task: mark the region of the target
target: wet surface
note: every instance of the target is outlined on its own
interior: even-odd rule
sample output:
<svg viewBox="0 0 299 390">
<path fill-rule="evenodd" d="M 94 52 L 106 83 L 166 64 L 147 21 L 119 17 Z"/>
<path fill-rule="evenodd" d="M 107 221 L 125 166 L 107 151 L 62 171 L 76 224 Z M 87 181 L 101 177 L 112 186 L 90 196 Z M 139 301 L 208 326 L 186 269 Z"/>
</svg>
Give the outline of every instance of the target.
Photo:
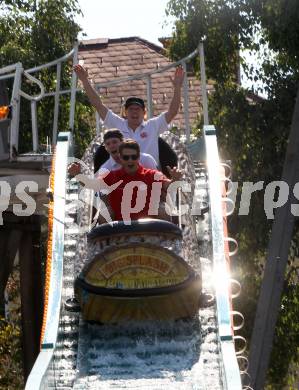
<svg viewBox="0 0 299 390">
<path fill-rule="evenodd" d="M 199 309 L 198 317 L 192 319 L 166 322 L 133 322 L 124 324 L 108 325 L 88 324 L 80 319 L 77 358 L 75 371 L 76 375 L 73 385 L 75 389 L 171 389 L 222 389 L 219 357 L 220 359 L 215 312 L 215 306 Z M 213 293 L 211 281 L 212 277 L 211 248 L 208 213 L 203 216 L 193 216 L 189 213 L 182 218 L 183 230 L 183 241 L 181 249 L 184 258 L 198 273 L 202 272 L 203 288 L 204 293 Z M 206 179 L 203 169 L 196 167 L 196 172 L 184 146 L 176 138 L 170 135 L 166 138 L 178 154 L 180 167 L 184 173 L 184 179 L 191 184 L 192 191 L 188 193 L 182 193 L 182 203 L 187 204 L 191 207 L 194 203 L 193 193 L 197 193 L 197 206 L 207 202 Z M 86 235 L 82 234 L 77 237 L 77 250 L 75 260 L 75 274 L 79 273 L 87 259 L 87 250 Z M 79 219 L 82 227 L 89 222 L 90 208 L 87 204 L 80 210 Z M 90 167 L 89 174 L 93 169 L 92 164 L 93 154 L 91 146 L 84 155 L 84 162 Z M 85 194 L 87 200 L 89 194 Z"/>
</svg>

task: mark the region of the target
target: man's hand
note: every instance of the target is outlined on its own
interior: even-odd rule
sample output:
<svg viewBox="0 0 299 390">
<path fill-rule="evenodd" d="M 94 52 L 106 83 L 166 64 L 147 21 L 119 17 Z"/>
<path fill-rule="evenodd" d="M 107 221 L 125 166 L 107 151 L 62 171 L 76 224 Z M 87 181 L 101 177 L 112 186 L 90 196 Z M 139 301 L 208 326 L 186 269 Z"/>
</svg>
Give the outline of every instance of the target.
<svg viewBox="0 0 299 390">
<path fill-rule="evenodd" d="M 175 71 L 174 78 L 172 80 L 173 85 L 177 88 L 181 88 L 183 84 L 184 78 L 184 71 L 182 66 L 181 65 L 177 67 Z"/>
<path fill-rule="evenodd" d="M 77 75 L 79 79 L 82 83 L 85 91 L 88 97 L 91 104 L 95 107 L 99 114 L 100 118 L 104 121 L 106 117 L 108 110 L 108 109 L 102 102 L 100 96 L 96 90 L 92 85 L 88 78 L 88 72 L 82 65 L 78 64 L 73 67 L 74 71 Z"/>
<path fill-rule="evenodd" d="M 71 164 L 68 167 L 68 172 L 71 177 L 73 177 L 80 173 L 81 172 L 81 168 L 79 163 L 77 162 L 75 162 Z"/>
<path fill-rule="evenodd" d="M 174 78 L 172 79 L 171 80 L 173 84 L 173 96 L 169 106 L 169 108 L 165 115 L 166 122 L 169 124 L 171 121 L 177 114 L 179 110 L 181 97 L 181 88 L 183 84 L 184 78 L 184 71 L 182 67 L 183 66 L 178 66 L 175 71 Z"/>
<path fill-rule="evenodd" d="M 172 181 L 177 181 L 181 179 L 183 175 L 181 170 L 180 170 L 176 167 L 171 168 L 170 166 L 167 166 L 167 169 L 168 171 Z"/>
<path fill-rule="evenodd" d="M 88 72 L 82 65 L 78 64 L 76 64 L 73 68 L 73 69 L 77 75 L 79 79 L 83 82 L 83 81 L 88 80 Z"/>
</svg>

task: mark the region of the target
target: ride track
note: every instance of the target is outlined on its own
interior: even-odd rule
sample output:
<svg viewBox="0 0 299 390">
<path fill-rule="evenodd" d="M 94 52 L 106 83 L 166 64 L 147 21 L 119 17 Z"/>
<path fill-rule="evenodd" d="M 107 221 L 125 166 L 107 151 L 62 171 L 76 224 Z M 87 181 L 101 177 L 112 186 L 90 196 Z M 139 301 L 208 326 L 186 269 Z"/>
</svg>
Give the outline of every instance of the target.
<svg viewBox="0 0 299 390">
<path fill-rule="evenodd" d="M 87 233 L 89 229 L 91 210 L 89 198 L 93 193 L 81 190 L 75 179 L 70 179 L 67 174 L 67 166 L 72 153 L 71 133 L 59 133 L 52 178 L 53 213 L 49 213 L 50 236 L 48 257 L 45 313 L 40 352 L 26 385 L 26 390 L 47 389 L 166 389 L 242 389 L 235 349 L 232 316 L 229 272 L 228 263 L 229 257 L 222 194 L 222 179 L 214 126 L 204 126 L 204 133 L 206 162 L 192 161 L 184 145 L 174 136 L 169 133 L 163 134 L 177 154 L 184 177 L 192 186 L 192 193 L 181 193 L 181 202 L 199 210 L 197 217 L 189 214 L 183 216 L 183 256 L 197 270 L 201 270 L 204 293 L 215 295 L 215 305 L 199 309 L 197 317 L 188 320 L 132 322 L 115 325 L 102 325 L 85 323 L 79 312 L 69 310 L 67 300 L 74 296 L 74 282 L 87 258 Z M 83 158 L 83 174 L 93 173 L 93 148 L 91 144 Z M 201 215 L 200 210 L 204 203 L 208 204 L 207 212 Z M 156 241 L 162 239 L 157 231 Z"/>
</svg>

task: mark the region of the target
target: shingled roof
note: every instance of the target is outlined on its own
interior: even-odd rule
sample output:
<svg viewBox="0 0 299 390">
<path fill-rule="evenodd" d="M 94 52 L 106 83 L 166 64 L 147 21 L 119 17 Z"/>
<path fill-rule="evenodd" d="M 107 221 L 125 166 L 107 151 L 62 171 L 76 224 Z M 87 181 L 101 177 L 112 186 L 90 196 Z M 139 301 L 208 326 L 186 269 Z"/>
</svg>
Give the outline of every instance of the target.
<svg viewBox="0 0 299 390">
<path fill-rule="evenodd" d="M 82 41 L 79 48 L 79 60 L 84 60 L 84 67 L 87 68 L 90 77 L 96 85 L 98 84 L 141 73 L 145 73 L 165 66 L 171 63 L 165 54 L 165 50 L 161 47 L 139 37 L 127 37 L 129 38 L 107 39 L 92 39 Z M 146 79 L 129 81 L 118 85 L 100 89 L 101 95 L 105 104 L 115 112 L 120 113 L 122 104 L 127 97 L 132 95 L 142 97 L 146 102 L 147 98 L 147 88 Z M 173 86 L 171 80 L 174 73 L 174 68 L 165 72 L 152 75 L 152 87 L 153 115 L 157 115 L 162 112 L 167 110 L 172 97 Z M 192 126 L 198 116 L 200 109 L 201 90 L 199 81 L 193 77 L 189 77 L 189 109 L 190 125 Z M 180 112 L 174 120 L 173 124 L 184 129 L 183 106 L 182 104 Z M 208 89 L 213 88 L 209 84 Z"/>
</svg>

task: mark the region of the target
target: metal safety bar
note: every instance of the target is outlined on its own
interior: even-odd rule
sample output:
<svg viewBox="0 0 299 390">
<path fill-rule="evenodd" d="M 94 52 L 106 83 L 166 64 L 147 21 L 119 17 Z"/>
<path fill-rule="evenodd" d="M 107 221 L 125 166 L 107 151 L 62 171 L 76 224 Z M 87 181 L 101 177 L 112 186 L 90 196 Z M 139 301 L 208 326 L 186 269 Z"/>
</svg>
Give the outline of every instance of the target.
<svg viewBox="0 0 299 390">
<path fill-rule="evenodd" d="M 212 240 L 213 258 L 213 272 L 215 285 L 216 307 L 219 339 L 222 357 L 221 361 L 225 388 L 227 390 L 241 390 L 242 388 L 240 373 L 235 350 L 233 330 L 231 317 L 230 292 L 230 285 L 231 281 L 225 254 L 225 240 L 224 233 L 222 196 L 220 168 L 221 168 L 218 151 L 216 135 L 216 131 L 214 126 L 204 126 L 204 138 L 205 142 L 208 176 L 208 182 L 210 206 L 210 213 Z"/>
</svg>

